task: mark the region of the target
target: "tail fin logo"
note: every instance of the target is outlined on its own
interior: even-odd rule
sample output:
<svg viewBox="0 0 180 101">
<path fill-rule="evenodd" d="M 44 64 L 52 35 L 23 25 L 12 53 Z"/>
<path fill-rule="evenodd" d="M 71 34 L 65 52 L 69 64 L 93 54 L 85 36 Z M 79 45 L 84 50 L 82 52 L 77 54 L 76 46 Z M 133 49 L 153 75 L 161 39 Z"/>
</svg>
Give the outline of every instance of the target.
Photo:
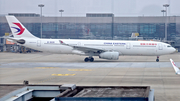
<svg viewBox="0 0 180 101">
<path fill-rule="evenodd" d="M 174 66 L 176 66 L 177 67 L 175 63 L 173 62 L 172 62 Z"/>
<path fill-rule="evenodd" d="M 20 35 L 24 32 L 25 28 L 22 27 L 20 23 L 12 23 L 18 26 L 20 28 L 14 27 L 10 27 L 16 29 L 17 31 L 13 33 L 19 33 L 16 35 Z"/>
</svg>

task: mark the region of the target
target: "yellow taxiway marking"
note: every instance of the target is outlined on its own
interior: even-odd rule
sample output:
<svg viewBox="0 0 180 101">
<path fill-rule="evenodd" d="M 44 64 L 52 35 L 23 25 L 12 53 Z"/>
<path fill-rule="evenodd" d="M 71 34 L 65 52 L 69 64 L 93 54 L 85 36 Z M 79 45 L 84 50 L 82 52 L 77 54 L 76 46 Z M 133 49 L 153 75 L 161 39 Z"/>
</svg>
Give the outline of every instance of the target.
<svg viewBox="0 0 180 101">
<path fill-rule="evenodd" d="M 59 67 L 34 67 L 37 69 L 54 69 Z"/>
<path fill-rule="evenodd" d="M 56 78 L 58 77 L 55 76 L 47 79 L 45 79 L 43 80 L 38 82 L 37 84 L 38 84 L 42 83 L 47 82 Z"/>
<path fill-rule="evenodd" d="M 90 69 L 68 69 L 68 71 L 93 71 Z"/>
<path fill-rule="evenodd" d="M 77 74 L 75 74 L 52 74 L 52 76 L 73 76 Z"/>
</svg>

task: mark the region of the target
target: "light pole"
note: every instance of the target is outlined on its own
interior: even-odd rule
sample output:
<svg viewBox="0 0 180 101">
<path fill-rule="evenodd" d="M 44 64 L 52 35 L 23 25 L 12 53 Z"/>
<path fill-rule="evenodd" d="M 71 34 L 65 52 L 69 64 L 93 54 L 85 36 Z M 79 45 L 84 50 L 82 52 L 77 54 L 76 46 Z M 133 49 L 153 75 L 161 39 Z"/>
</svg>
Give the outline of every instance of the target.
<svg viewBox="0 0 180 101">
<path fill-rule="evenodd" d="M 169 7 L 169 4 L 165 4 L 162 6 L 166 8 L 166 12 L 165 25 L 165 41 L 167 41 L 167 19 L 168 21 L 167 16 L 167 7 Z"/>
<path fill-rule="evenodd" d="M 62 16 L 62 12 L 64 12 L 64 10 L 59 10 L 60 13 L 61 11 L 61 18 Z"/>
<path fill-rule="evenodd" d="M 166 17 L 167 15 L 167 7 L 169 7 L 169 4 L 165 4 L 162 6 L 166 8 Z"/>
<path fill-rule="evenodd" d="M 42 37 L 42 7 L 44 7 L 44 5 L 42 4 L 40 4 L 37 6 L 41 8 L 41 39 Z"/>
<path fill-rule="evenodd" d="M 114 14 L 112 14 L 112 41 L 114 38 Z"/>
<path fill-rule="evenodd" d="M 161 10 L 162 13 L 163 11 L 163 15 L 164 17 L 164 12 L 166 12 L 166 10 Z"/>
</svg>

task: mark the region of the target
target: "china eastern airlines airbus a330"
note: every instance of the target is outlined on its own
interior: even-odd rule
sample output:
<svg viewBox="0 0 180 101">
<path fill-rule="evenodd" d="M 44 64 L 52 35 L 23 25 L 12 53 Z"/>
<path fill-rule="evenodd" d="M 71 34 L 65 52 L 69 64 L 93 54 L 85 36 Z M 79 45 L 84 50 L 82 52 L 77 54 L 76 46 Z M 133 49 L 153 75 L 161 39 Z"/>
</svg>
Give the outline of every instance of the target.
<svg viewBox="0 0 180 101">
<path fill-rule="evenodd" d="M 156 62 L 160 61 L 159 60 L 159 56 L 172 53 L 176 51 L 171 45 L 165 43 L 152 41 L 129 41 L 109 40 L 89 40 L 69 39 L 41 39 L 31 34 L 14 16 L 6 16 L 8 23 L 14 37 L 10 37 L 6 38 L 9 39 L 23 46 L 33 49 L 45 52 L 48 52 L 62 54 L 75 54 L 89 56 L 84 59 L 85 62 L 91 61 L 89 62 L 93 62 L 94 60 L 93 56 L 99 56 L 99 58 L 111 60 L 118 60 L 120 55 L 131 55 L 138 56 L 142 55 L 143 56 L 157 56 Z"/>
</svg>

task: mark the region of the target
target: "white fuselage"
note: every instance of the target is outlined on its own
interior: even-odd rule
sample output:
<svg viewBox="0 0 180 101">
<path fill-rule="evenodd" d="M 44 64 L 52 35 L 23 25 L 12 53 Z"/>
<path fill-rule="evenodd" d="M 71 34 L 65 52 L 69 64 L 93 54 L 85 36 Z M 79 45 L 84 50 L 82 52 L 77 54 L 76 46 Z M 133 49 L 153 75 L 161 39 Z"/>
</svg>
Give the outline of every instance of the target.
<svg viewBox="0 0 180 101">
<path fill-rule="evenodd" d="M 171 45 L 164 43 L 160 42 L 148 41 L 129 41 L 109 40 L 80 40 L 60 39 L 40 39 L 36 37 L 27 30 L 20 22 L 15 16 L 6 16 L 6 18 L 12 33 L 14 37 L 8 37 L 8 39 L 18 43 L 23 46 L 33 49 L 46 52 L 62 54 L 75 54 L 89 56 L 84 59 L 85 62 L 89 62 L 87 61 L 93 62 L 94 60 L 93 56 L 99 56 L 99 58 L 113 60 L 117 60 L 119 59 L 119 55 L 136 55 L 153 56 L 157 56 L 157 57 L 156 61 L 159 62 L 159 56 L 172 53 L 176 51 Z"/>
<path fill-rule="evenodd" d="M 167 47 L 171 45 L 165 43 L 152 41 L 127 41 L 109 40 L 84 40 L 66 39 L 35 39 L 27 38 L 29 39 L 23 38 L 26 42 L 22 45 L 36 50 L 47 52 L 62 54 L 74 54 L 73 52 L 74 48 L 73 47 L 64 45 L 59 42 L 62 41 L 67 44 L 75 46 L 80 46 L 84 47 L 100 49 L 110 51 L 114 51 L 119 52 L 119 55 L 135 55 L 154 56 L 158 56 L 175 52 L 175 49 L 172 47 Z M 97 56 L 99 54 L 94 54 L 94 56 Z"/>
</svg>

